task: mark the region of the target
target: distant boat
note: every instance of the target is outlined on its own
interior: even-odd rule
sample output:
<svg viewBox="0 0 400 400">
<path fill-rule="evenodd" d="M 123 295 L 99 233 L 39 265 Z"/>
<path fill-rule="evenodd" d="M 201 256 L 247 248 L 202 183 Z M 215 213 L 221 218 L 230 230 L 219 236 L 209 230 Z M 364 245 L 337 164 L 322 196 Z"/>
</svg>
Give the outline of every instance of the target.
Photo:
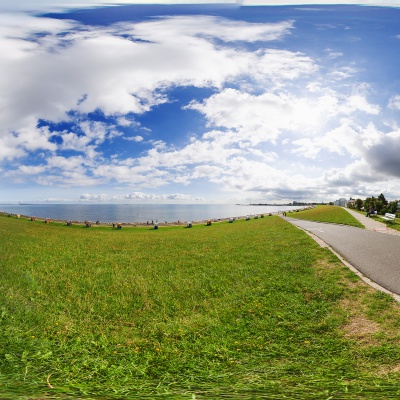
<svg viewBox="0 0 400 400">
<path fill-rule="evenodd" d="M 19 205 L 31 205 L 28 203 L 23 203 L 19 202 Z"/>
</svg>

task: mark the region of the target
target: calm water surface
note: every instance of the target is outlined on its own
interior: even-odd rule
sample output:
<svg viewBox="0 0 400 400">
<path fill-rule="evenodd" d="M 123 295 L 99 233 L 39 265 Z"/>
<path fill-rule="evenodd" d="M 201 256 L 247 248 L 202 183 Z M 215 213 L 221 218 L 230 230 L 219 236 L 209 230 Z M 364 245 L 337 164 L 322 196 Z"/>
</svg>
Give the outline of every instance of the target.
<svg viewBox="0 0 400 400">
<path fill-rule="evenodd" d="M 136 222 L 144 223 L 154 221 L 154 222 L 199 221 L 210 219 L 219 219 L 249 215 L 274 213 L 280 211 L 298 209 L 300 206 L 263 206 L 241 205 L 211 205 L 165 204 L 161 205 L 153 204 L 28 204 L 24 205 L 14 204 L 0 204 L 0 211 L 27 216 L 34 216 L 38 218 L 47 218 L 61 220 L 83 221 L 88 220 L 93 222 L 98 221 L 106 223 L 121 222 L 131 223 Z"/>
</svg>

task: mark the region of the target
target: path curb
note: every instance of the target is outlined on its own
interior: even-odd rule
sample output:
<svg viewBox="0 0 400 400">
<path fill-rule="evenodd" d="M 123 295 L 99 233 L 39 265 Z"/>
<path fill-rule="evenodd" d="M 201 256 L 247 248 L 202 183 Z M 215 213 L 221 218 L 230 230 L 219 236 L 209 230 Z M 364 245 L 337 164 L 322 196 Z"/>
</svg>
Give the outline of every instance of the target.
<svg viewBox="0 0 400 400">
<path fill-rule="evenodd" d="M 393 298 L 400 303 L 400 295 L 397 294 L 387 289 L 375 282 L 371 280 L 345 259 L 344 259 L 342 255 L 335 250 L 327 243 L 323 240 L 311 232 L 296 225 L 291 223 L 290 221 L 283 217 L 282 218 L 286 220 L 294 226 L 304 232 L 309 236 L 322 248 L 326 248 L 330 251 L 347 267 L 359 277 L 367 284 L 375 289 L 385 293 L 389 295 Z"/>
</svg>

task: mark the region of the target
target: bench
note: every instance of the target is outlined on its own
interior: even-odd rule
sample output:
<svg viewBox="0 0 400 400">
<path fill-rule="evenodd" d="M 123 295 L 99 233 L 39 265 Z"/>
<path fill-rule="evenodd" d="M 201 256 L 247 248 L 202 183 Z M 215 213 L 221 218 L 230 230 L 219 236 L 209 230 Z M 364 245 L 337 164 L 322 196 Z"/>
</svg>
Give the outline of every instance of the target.
<svg viewBox="0 0 400 400">
<path fill-rule="evenodd" d="M 396 216 L 395 214 L 387 213 L 385 215 L 381 217 L 383 219 L 389 222 L 395 222 L 395 218 Z"/>
</svg>

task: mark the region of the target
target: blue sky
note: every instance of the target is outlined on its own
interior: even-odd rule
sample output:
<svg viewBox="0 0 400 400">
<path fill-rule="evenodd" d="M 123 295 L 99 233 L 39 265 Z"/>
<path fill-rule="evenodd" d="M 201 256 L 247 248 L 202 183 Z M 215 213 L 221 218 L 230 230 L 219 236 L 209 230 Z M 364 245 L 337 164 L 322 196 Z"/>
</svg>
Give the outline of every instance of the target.
<svg viewBox="0 0 400 400">
<path fill-rule="evenodd" d="M 0 201 L 47 201 L 231 203 L 313 201 L 332 201 L 340 198 L 378 196 L 382 191 L 389 200 L 400 199 L 400 9 L 385 1 L 363 4 L 289 4 L 250 2 L 215 4 L 135 4 L 131 1 L 30 1 L 0 1 Z"/>
</svg>

